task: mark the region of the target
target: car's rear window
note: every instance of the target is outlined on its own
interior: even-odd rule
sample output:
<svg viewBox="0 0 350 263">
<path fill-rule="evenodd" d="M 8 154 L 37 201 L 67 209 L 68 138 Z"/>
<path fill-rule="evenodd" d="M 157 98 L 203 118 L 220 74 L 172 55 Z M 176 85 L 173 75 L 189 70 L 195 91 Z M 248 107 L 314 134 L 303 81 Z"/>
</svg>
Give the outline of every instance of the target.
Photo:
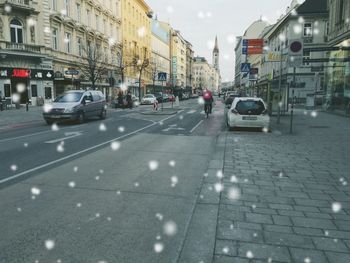
<svg viewBox="0 0 350 263">
<path fill-rule="evenodd" d="M 244 115 L 260 115 L 265 111 L 265 107 L 263 102 L 261 101 L 250 100 L 242 101 L 242 100 L 238 102 L 235 108 L 239 114 Z"/>
</svg>

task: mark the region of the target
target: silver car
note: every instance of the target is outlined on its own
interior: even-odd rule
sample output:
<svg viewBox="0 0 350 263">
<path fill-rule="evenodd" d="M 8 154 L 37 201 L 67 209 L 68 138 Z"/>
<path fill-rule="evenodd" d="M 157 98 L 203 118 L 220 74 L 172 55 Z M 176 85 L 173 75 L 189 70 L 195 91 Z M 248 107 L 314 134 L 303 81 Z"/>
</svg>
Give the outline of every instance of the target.
<svg viewBox="0 0 350 263">
<path fill-rule="evenodd" d="M 44 106 L 43 116 L 47 124 L 53 124 L 51 123 L 67 120 L 72 120 L 77 121 L 82 124 L 87 118 L 96 116 L 102 119 L 106 119 L 106 109 L 107 109 L 105 96 L 101 91 L 97 91 L 72 90 L 65 93 L 59 96 L 51 103 Z"/>
</svg>

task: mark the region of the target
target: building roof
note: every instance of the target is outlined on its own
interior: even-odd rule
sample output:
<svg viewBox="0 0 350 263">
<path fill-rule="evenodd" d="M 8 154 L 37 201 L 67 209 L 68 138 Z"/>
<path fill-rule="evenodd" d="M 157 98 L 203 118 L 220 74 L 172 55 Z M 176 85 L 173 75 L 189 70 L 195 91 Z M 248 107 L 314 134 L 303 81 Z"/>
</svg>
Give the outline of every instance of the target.
<svg viewBox="0 0 350 263">
<path fill-rule="evenodd" d="M 296 10 L 299 15 L 304 14 L 326 13 L 328 13 L 327 6 L 327 0 L 307 0 L 296 9 L 298 10 Z"/>
<path fill-rule="evenodd" d="M 214 52 L 218 53 L 219 51 L 218 44 L 217 35 L 215 39 L 215 44 L 213 52 Z"/>
</svg>

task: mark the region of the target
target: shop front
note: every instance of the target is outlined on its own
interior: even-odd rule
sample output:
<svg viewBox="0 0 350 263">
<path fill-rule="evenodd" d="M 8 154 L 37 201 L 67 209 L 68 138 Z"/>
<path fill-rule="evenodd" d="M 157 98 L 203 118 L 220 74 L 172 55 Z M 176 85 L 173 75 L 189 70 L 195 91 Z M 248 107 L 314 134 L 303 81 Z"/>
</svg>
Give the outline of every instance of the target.
<svg viewBox="0 0 350 263">
<path fill-rule="evenodd" d="M 0 96 L 10 102 L 8 103 L 18 102 L 24 104 L 30 101 L 33 105 L 37 105 L 38 98 L 45 98 L 46 92 L 47 94 L 49 90 L 52 94 L 53 80 L 54 75 L 52 70 L 47 70 L 35 69 L 0 67 Z M 14 101 L 14 96 L 18 94 L 19 100 Z"/>
</svg>

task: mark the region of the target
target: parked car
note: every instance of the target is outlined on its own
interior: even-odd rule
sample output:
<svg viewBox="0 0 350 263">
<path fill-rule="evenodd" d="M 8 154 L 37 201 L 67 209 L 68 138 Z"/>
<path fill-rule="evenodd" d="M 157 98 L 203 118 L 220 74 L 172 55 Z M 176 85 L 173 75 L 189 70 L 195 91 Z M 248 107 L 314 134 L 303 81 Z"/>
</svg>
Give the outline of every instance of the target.
<svg viewBox="0 0 350 263">
<path fill-rule="evenodd" d="M 194 93 L 192 94 L 191 94 L 190 98 L 191 98 L 195 99 L 199 97 L 199 94 Z"/>
<path fill-rule="evenodd" d="M 160 103 L 161 103 L 163 99 L 163 94 L 161 93 L 155 93 L 154 95 L 156 98 L 159 104 Z"/>
<path fill-rule="evenodd" d="M 229 128 L 242 127 L 261 128 L 265 128 L 269 129 L 270 123 L 270 116 L 269 118 L 267 107 L 265 103 L 261 98 L 247 97 L 236 97 L 233 102 L 232 105 L 228 111 L 226 120 Z"/>
<path fill-rule="evenodd" d="M 141 101 L 141 105 L 151 105 L 155 103 L 156 100 L 157 102 L 157 99 L 155 95 L 151 94 L 148 94 L 144 96 Z"/>
<path fill-rule="evenodd" d="M 55 122 L 69 120 L 74 120 L 83 123 L 87 118 L 97 116 L 102 119 L 106 119 L 106 101 L 105 96 L 102 92 L 98 91 L 71 90 L 59 96 L 50 104 L 44 106 L 43 118 L 45 119 L 46 123 L 50 125 Z"/>
<path fill-rule="evenodd" d="M 227 93 L 225 99 L 225 105 L 231 105 L 233 102 L 235 98 L 240 97 L 240 95 L 236 93 L 232 92 L 231 93 Z"/>
<path fill-rule="evenodd" d="M 175 101 L 175 96 L 172 94 L 168 94 L 168 101 L 173 102 L 171 101 Z"/>
<path fill-rule="evenodd" d="M 169 97 L 168 94 L 163 93 L 162 96 L 163 102 L 168 102 L 169 101 Z"/>
</svg>

